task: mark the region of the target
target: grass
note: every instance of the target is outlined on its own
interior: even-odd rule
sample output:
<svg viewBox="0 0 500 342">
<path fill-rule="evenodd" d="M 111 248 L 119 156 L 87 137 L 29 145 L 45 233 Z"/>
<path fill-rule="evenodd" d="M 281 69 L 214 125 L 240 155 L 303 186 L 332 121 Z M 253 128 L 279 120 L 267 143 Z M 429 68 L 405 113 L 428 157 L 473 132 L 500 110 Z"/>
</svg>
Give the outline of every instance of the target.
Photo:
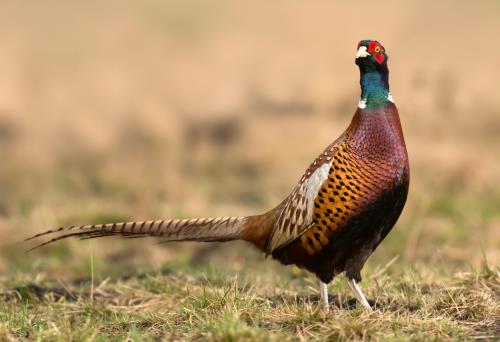
<svg viewBox="0 0 500 342">
<path fill-rule="evenodd" d="M 266 258 L 245 243 L 205 244 L 192 243 L 159 245 L 148 239 L 137 241 L 106 239 L 86 242 L 68 241 L 27 254 L 21 253 L 28 245 L 5 244 L 1 252 L 4 270 L 0 277 L 0 340 L 74 341 L 171 340 L 251 341 L 342 340 L 411 340 L 418 341 L 441 340 L 500 340 L 500 268 L 495 258 L 497 212 L 492 208 L 497 201 L 495 197 L 482 196 L 480 201 L 451 193 L 441 194 L 417 207 L 410 203 L 397 226 L 368 262 L 364 270 L 362 286 L 367 296 L 374 304 L 375 312 L 367 312 L 359 307 L 343 277 L 336 278 L 329 286 L 331 309 L 327 315 L 318 307 L 319 295 L 317 281 L 313 275 L 294 267 L 285 267 Z M 126 218 L 120 209 L 86 210 L 77 206 L 60 218 L 60 224 L 75 221 L 95 222 Z M 35 217 L 44 211 L 39 203 L 31 213 Z M 7 240 L 13 237 L 4 231 Z M 475 215 L 465 215 L 467 209 Z M 105 198 L 114 194 L 104 193 Z"/>
<path fill-rule="evenodd" d="M 166 265 L 161 269 L 153 269 L 121 277 L 101 279 L 92 285 L 89 279 L 79 280 L 68 283 L 56 282 L 40 273 L 33 278 L 24 272 L 2 285 L 0 312 L 0 337 L 4 340 L 73 341 L 174 340 L 247 341 L 330 340 L 463 340 L 500 338 L 500 268 L 493 268 L 485 262 L 482 267 L 436 279 L 428 269 L 406 268 L 394 272 L 389 268 L 376 270 L 362 282 L 369 299 L 374 300 L 375 312 L 367 312 L 358 306 L 345 282 L 339 278 L 329 285 L 331 309 L 327 315 L 318 308 L 318 292 L 316 281 L 312 276 L 300 273 L 298 277 L 293 277 L 293 268 L 287 276 L 264 280 L 254 270 L 237 272 L 213 266 L 194 267 L 189 264 Z M 265 269 L 266 265 L 262 262 L 257 267 Z"/>
<path fill-rule="evenodd" d="M 499 340 L 500 172 L 497 155 L 500 148 L 499 45 L 492 44 L 499 36 L 498 1 L 474 3 L 415 1 L 353 4 L 332 2 L 283 4 L 222 2 L 218 4 L 194 2 L 125 1 L 121 3 L 89 2 L 77 4 L 56 0 L 53 5 L 10 3 L 0 15 L 0 341 L 19 340 L 253 340 Z M 381 39 L 390 54 L 391 88 L 399 109 L 411 162 L 411 184 L 408 202 L 396 227 L 365 265 L 362 286 L 377 306 L 372 314 L 359 309 L 341 276 L 329 285 L 332 307 L 328 316 L 317 310 L 318 286 L 313 276 L 297 269 L 276 264 L 242 243 L 198 245 L 192 243 L 160 245 L 150 241 L 68 241 L 25 255 L 18 241 L 45 228 L 62 225 L 159 218 L 239 215 L 255 214 L 271 208 L 287 195 L 310 161 L 346 128 L 358 100 L 358 72 L 353 62 L 356 41 L 367 38 Z"/>
</svg>

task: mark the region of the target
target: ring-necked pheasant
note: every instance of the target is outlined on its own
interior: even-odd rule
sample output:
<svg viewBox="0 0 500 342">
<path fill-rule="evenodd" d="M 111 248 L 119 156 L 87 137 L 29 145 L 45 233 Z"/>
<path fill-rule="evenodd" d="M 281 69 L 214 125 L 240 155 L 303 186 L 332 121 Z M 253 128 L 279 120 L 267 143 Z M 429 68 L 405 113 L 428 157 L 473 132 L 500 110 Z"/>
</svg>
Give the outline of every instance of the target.
<svg viewBox="0 0 500 342">
<path fill-rule="evenodd" d="M 389 90 L 387 61 L 388 57 L 383 46 L 377 41 L 363 40 L 358 45 L 355 61 L 360 70 L 361 95 L 358 107 L 347 130 L 318 156 L 309 167 L 289 196 L 275 208 L 265 214 L 245 217 L 231 217 L 184 219 L 170 219 L 150 221 L 64 227 L 35 235 L 27 240 L 55 233 L 61 234 L 35 248 L 69 237 L 87 239 L 115 235 L 131 237 L 152 236 L 171 241 L 217 241 L 244 240 L 253 244 L 259 249 L 285 265 L 294 264 L 313 272 L 321 281 L 320 293 L 323 306 L 328 309 L 327 284 L 339 273 L 345 272 L 348 282 L 360 303 L 369 310 L 370 306 L 357 283 L 361 280 L 360 272 L 368 258 L 393 227 L 404 207 L 409 187 L 409 164 L 398 113 Z"/>
</svg>

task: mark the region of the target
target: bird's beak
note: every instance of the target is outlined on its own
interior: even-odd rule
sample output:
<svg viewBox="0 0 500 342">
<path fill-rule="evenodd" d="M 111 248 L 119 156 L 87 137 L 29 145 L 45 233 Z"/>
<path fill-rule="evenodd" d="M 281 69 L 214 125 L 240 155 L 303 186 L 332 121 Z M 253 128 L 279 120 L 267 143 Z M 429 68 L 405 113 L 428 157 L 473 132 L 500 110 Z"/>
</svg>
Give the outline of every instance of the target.
<svg viewBox="0 0 500 342">
<path fill-rule="evenodd" d="M 367 47 L 365 46 L 360 46 L 358 50 L 356 55 L 356 59 L 361 58 L 362 58 L 370 56 L 370 53 L 367 52 Z"/>
</svg>

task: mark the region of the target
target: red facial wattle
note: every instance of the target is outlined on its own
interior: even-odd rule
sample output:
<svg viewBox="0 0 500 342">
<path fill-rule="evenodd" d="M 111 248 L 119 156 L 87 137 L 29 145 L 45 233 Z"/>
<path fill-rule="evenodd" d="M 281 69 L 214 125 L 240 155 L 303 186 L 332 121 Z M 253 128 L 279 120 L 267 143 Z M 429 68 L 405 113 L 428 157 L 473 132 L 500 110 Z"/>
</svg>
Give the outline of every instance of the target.
<svg viewBox="0 0 500 342">
<path fill-rule="evenodd" d="M 384 48 L 376 41 L 371 41 L 369 45 L 367 49 L 367 50 L 374 58 L 379 64 L 383 63 L 385 59 Z"/>
</svg>

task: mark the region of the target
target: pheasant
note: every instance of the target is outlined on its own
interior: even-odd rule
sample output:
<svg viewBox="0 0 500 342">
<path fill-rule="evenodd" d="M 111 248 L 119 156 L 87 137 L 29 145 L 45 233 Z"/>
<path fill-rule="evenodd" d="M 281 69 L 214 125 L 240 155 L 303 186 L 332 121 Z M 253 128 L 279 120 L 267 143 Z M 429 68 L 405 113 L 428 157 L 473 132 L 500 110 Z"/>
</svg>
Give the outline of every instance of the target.
<svg viewBox="0 0 500 342">
<path fill-rule="evenodd" d="M 358 284 L 362 279 L 360 273 L 367 259 L 392 229 L 403 210 L 409 189 L 409 163 L 398 112 L 389 90 L 387 56 L 385 49 L 377 40 L 363 40 L 358 44 L 355 62 L 360 70 L 361 95 L 357 109 L 348 128 L 313 161 L 291 193 L 275 208 L 263 214 L 253 216 L 182 219 L 171 219 L 63 227 L 34 235 L 29 240 L 51 234 L 59 234 L 51 239 L 38 245 L 34 249 L 70 237 L 89 239 L 108 236 L 139 237 L 153 236 L 168 241 L 219 241 L 242 240 L 249 242 L 267 255 L 286 265 L 294 264 L 315 274 L 320 280 L 321 307 L 328 310 L 327 284 L 338 274 L 344 273 L 348 283 L 361 305 L 371 311 L 371 307 Z"/>
</svg>

